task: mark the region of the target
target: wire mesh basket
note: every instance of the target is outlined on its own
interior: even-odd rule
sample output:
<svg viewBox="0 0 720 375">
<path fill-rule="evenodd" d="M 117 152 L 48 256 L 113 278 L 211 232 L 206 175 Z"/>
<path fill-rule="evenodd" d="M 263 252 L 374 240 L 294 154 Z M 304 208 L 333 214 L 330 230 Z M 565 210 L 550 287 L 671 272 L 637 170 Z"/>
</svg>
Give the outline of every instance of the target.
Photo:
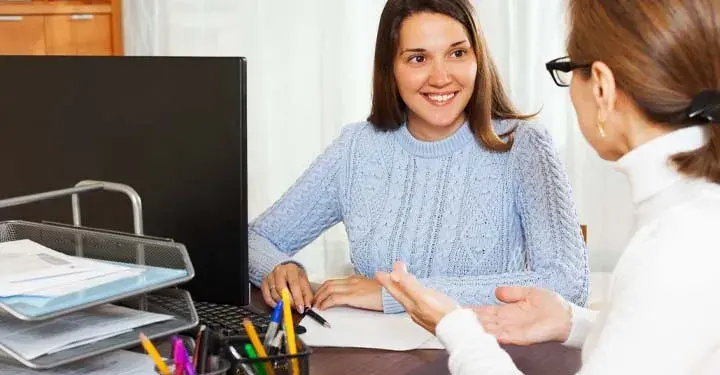
<svg viewBox="0 0 720 375">
<path fill-rule="evenodd" d="M 188 281 L 194 276 L 194 270 L 185 246 L 179 243 L 128 234 L 115 233 L 70 226 L 22 221 L 0 221 L 0 243 L 17 240 L 27 239 L 64 254 L 121 264 L 127 267 L 142 267 L 144 272 L 138 276 L 126 278 L 57 297 L 47 297 L 39 305 L 35 297 L 20 296 L 0 298 L 0 307 L 21 320 L 44 320 L 135 295 L 161 289 Z"/>
<path fill-rule="evenodd" d="M 109 352 L 138 345 L 140 330 L 151 340 L 191 329 L 198 325 L 198 317 L 189 293 L 173 287 L 194 278 L 194 270 L 185 246 L 167 239 L 145 236 L 143 231 L 141 201 L 139 195 L 129 186 L 117 183 L 87 180 L 79 182 L 76 187 L 0 200 L 0 208 L 13 206 L 66 196 L 72 196 L 73 225 L 57 223 L 41 223 L 18 220 L 0 221 L 0 243 L 19 240 L 29 240 L 51 249 L 68 255 L 117 264 L 130 268 L 141 268 L 139 275 L 126 277 L 104 283 L 93 284 L 79 291 L 53 296 L 18 295 L 0 298 L 0 307 L 15 318 L 39 324 L 70 313 L 109 303 L 143 311 L 168 315 L 170 319 L 140 327 L 124 333 L 83 345 L 43 355 L 29 360 L 0 342 L 0 361 L 18 362 L 31 368 L 48 369 Z M 131 200 L 135 234 L 82 227 L 80 221 L 79 193 L 98 190 L 106 190 L 124 193 Z"/>
<path fill-rule="evenodd" d="M 25 360 L 19 354 L 0 344 L 0 361 L 21 363 L 26 366 L 37 369 L 48 369 L 109 352 L 115 350 L 128 348 L 138 345 L 138 337 L 141 330 L 150 339 L 164 337 L 193 328 L 198 324 L 198 317 L 188 292 L 174 288 L 169 288 L 144 295 L 132 297 L 115 303 L 130 308 L 156 313 L 171 315 L 173 319 L 144 326 L 123 334 L 78 347 L 38 357 L 32 360 Z M 8 354 L 3 355 L 2 350 Z"/>
</svg>

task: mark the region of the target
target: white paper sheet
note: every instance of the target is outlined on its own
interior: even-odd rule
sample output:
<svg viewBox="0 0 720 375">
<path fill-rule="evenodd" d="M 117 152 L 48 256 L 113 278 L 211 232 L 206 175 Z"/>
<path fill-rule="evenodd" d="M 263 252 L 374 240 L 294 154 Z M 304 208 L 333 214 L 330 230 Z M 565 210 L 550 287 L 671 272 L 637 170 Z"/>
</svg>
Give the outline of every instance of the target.
<svg viewBox="0 0 720 375">
<path fill-rule="evenodd" d="M 70 364 L 52 369 L 40 371 L 27 368 L 21 365 L 7 364 L 0 362 L 0 375 L 158 375 L 154 370 L 154 364 L 150 357 L 144 354 L 121 350 L 98 356 L 82 361 L 75 362 Z"/>
<path fill-rule="evenodd" d="M 66 350 L 82 346 L 109 338 L 132 331 L 132 329 L 128 329 L 123 331 L 112 332 L 108 334 L 100 336 L 96 336 L 86 339 L 78 341 L 73 342 L 69 344 L 49 351 L 45 354 L 52 354 Z"/>
<path fill-rule="evenodd" d="M 67 347 L 79 342 L 93 342 L 92 338 L 109 337 L 121 334 L 127 330 L 162 321 L 172 319 L 172 316 L 141 311 L 113 305 L 103 305 L 63 316 L 46 321 L 36 322 L 21 321 L 6 313 L 0 313 L 0 344 L 4 345 L 25 359 L 31 360 L 60 348 Z"/>
<path fill-rule="evenodd" d="M 35 279 L 79 272 L 88 270 L 77 266 L 67 255 L 60 253 L 29 240 L 18 240 L 0 243 L 0 282 L 20 282 Z"/>
<path fill-rule="evenodd" d="M 300 336 L 307 345 L 321 347 L 342 347 L 369 348 L 399 351 L 404 351 L 418 349 L 443 349 L 442 345 L 436 337 L 414 323 L 407 314 L 386 314 L 378 312 L 342 307 L 339 307 L 317 312 L 331 324 L 332 328 L 325 328 L 312 319 L 306 316 L 300 323 L 307 329 L 306 333 Z"/>
<path fill-rule="evenodd" d="M 0 297 L 20 295 L 49 296 L 58 296 L 87 288 L 82 281 L 104 278 L 107 282 L 124 277 L 129 277 L 122 273 L 131 270 L 127 267 L 89 259 L 70 256 L 48 248 L 29 240 L 20 240 L 0 243 Z"/>
</svg>

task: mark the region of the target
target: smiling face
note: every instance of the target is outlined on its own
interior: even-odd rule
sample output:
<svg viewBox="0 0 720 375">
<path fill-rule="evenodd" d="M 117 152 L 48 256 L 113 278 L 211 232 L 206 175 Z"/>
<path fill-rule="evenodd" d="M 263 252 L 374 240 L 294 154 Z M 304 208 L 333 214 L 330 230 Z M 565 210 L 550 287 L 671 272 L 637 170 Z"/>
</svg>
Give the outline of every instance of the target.
<svg viewBox="0 0 720 375">
<path fill-rule="evenodd" d="M 465 109 L 473 94 L 477 72 L 477 60 L 467 31 L 461 23 L 451 17 L 437 13 L 418 13 L 407 18 L 403 21 L 399 34 L 399 43 L 394 65 L 394 74 L 400 96 L 408 109 L 408 128 L 415 137 L 424 140 L 437 140 L 445 138 L 454 133 L 465 121 Z"/>
</svg>

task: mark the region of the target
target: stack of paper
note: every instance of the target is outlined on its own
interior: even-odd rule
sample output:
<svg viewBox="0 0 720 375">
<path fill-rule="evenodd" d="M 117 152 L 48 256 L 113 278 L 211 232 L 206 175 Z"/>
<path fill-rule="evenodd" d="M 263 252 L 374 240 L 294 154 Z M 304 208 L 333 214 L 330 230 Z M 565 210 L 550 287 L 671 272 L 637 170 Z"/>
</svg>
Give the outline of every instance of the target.
<svg viewBox="0 0 720 375">
<path fill-rule="evenodd" d="M 325 328 L 309 317 L 305 317 L 300 323 L 305 326 L 307 332 L 301 336 L 303 340 L 308 346 L 327 347 L 344 347 L 369 348 L 402 351 L 418 349 L 443 349 L 442 345 L 436 337 L 414 323 L 407 314 L 386 314 L 378 312 L 342 307 L 336 307 L 318 313 L 331 324 L 332 328 Z"/>
<path fill-rule="evenodd" d="M 144 269 L 127 267 L 100 261 L 66 255 L 48 248 L 29 240 L 20 240 L 0 243 L 0 298 L 24 295 L 50 297 L 68 294 L 94 286 L 128 277 L 139 275 Z"/>
<path fill-rule="evenodd" d="M 69 314 L 58 318 L 37 322 L 21 321 L 4 312 L 0 312 L 0 347 L 4 348 L 27 360 L 32 360 L 46 354 L 52 353 L 91 343 L 128 332 L 135 328 L 162 321 L 171 320 L 172 316 L 141 311 L 113 305 L 104 305 Z"/>
<path fill-rule="evenodd" d="M 67 365 L 48 370 L 38 371 L 19 365 L 7 364 L 0 362 L 0 375 L 154 375 L 158 374 L 154 371 L 154 364 L 150 357 L 144 354 L 121 350 L 98 356 L 93 357 L 87 360 L 77 362 Z"/>
</svg>

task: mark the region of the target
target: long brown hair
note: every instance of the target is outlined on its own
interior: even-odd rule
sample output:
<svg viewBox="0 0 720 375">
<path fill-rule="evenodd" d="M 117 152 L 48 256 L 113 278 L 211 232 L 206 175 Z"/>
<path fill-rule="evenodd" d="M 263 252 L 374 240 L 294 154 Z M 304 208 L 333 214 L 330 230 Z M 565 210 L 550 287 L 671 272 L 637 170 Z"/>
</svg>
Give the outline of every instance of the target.
<svg viewBox="0 0 720 375">
<path fill-rule="evenodd" d="M 405 119 L 406 106 L 399 94 L 394 75 L 394 61 L 398 50 L 400 29 L 404 20 L 412 15 L 425 12 L 442 14 L 450 17 L 461 23 L 470 37 L 470 43 L 475 53 L 478 66 L 474 91 L 468 104 L 465 109 L 469 125 L 479 142 L 489 149 L 496 151 L 507 151 L 512 145 L 512 134 L 503 134 L 511 137 L 506 143 L 494 132 L 491 119 L 526 119 L 533 116 L 520 115 L 512 104 L 507 95 L 494 63 L 489 55 L 484 37 L 478 27 L 474 8 L 468 0 L 388 0 L 384 8 L 380 19 L 375 48 L 372 107 L 368 120 L 378 129 L 388 131 L 399 129 Z"/>
<path fill-rule="evenodd" d="M 571 23 L 568 44 L 568 52 L 572 61 L 579 63 L 604 62 L 613 72 L 618 89 L 629 96 L 649 121 L 672 128 L 680 128 L 698 123 L 688 118 L 688 111 L 694 98 L 704 90 L 720 91 L 720 2 L 713 0 L 570 0 L 569 14 Z M 689 176 L 703 178 L 720 184 L 720 124 L 715 122 L 707 127 L 709 142 L 700 149 L 675 155 L 671 159 L 678 171 Z M 587 78 L 590 73 L 586 68 L 580 72 Z"/>
</svg>

